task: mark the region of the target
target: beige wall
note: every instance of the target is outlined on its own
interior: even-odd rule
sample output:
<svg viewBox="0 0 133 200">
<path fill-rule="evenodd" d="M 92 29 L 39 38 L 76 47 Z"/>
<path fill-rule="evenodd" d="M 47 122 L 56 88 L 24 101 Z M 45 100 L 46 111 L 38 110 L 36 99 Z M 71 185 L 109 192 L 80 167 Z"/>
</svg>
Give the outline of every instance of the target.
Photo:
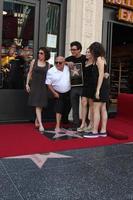
<svg viewBox="0 0 133 200">
<path fill-rule="evenodd" d="M 69 48 L 70 50 L 69 44 L 73 41 L 77 40 L 80 41 L 83 47 L 83 52 L 84 54 L 86 49 L 92 42 L 97 41 L 101 42 L 102 32 L 102 24 L 103 4 L 103 0 L 68 0 L 67 7 L 67 17 L 66 36 L 66 46 L 65 50 L 66 52 L 66 56 L 70 55 L 70 53 Z"/>
</svg>

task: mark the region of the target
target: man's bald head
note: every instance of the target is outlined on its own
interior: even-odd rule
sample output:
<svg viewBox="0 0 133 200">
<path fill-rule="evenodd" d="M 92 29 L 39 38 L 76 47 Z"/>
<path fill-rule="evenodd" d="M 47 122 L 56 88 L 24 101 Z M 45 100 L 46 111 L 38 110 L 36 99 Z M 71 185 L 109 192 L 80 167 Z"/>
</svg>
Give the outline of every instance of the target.
<svg viewBox="0 0 133 200">
<path fill-rule="evenodd" d="M 57 56 L 56 58 L 56 62 L 57 61 L 65 62 L 65 58 L 62 56 Z"/>
<path fill-rule="evenodd" d="M 55 64 L 57 69 L 62 71 L 64 69 L 65 59 L 63 56 L 57 56 L 55 60 Z"/>
</svg>

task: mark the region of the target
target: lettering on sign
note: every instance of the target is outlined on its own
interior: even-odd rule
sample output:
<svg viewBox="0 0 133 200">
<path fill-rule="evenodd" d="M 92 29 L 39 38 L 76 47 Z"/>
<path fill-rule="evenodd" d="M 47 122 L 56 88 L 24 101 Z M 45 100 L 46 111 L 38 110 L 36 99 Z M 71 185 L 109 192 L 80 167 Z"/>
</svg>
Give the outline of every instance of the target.
<svg viewBox="0 0 133 200">
<path fill-rule="evenodd" d="M 116 5 L 123 7 L 130 8 L 128 9 L 133 9 L 133 0 L 105 0 L 105 3 L 109 4 Z"/>
<path fill-rule="evenodd" d="M 124 9 L 120 8 L 119 10 L 118 17 L 119 20 L 127 21 L 128 22 L 133 23 L 133 11 L 131 11 Z"/>
</svg>

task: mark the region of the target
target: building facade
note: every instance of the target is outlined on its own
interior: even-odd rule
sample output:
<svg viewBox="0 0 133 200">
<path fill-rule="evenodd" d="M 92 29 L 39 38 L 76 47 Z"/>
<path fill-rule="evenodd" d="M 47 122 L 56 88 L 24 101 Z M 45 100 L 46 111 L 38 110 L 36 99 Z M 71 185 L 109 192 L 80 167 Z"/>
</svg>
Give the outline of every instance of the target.
<svg viewBox="0 0 133 200">
<path fill-rule="evenodd" d="M 87 48 L 92 42 L 97 41 L 101 42 L 102 38 L 102 29 L 103 9 L 103 1 L 99 0 L 79 0 L 77 4 L 77 0 L 68 0 L 67 3 L 67 13 L 66 32 L 66 38 L 65 49 L 66 55 L 69 55 L 69 49 L 70 49 L 69 45 L 71 41 L 77 40 L 81 42 L 83 47 L 83 52 L 84 54 Z"/>
</svg>

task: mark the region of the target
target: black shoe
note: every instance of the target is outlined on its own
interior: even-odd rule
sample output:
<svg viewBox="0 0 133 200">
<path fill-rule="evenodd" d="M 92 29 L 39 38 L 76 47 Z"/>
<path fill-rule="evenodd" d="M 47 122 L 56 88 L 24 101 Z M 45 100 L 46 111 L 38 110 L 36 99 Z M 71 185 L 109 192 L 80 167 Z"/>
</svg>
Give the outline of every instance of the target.
<svg viewBox="0 0 133 200">
<path fill-rule="evenodd" d="M 88 138 L 95 138 L 99 137 L 99 133 L 95 133 L 89 132 L 87 134 L 86 132 L 83 136 L 83 137 Z"/>
<path fill-rule="evenodd" d="M 107 136 L 107 132 L 99 132 L 99 136 L 104 137 L 106 137 Z"/>
</svg>

